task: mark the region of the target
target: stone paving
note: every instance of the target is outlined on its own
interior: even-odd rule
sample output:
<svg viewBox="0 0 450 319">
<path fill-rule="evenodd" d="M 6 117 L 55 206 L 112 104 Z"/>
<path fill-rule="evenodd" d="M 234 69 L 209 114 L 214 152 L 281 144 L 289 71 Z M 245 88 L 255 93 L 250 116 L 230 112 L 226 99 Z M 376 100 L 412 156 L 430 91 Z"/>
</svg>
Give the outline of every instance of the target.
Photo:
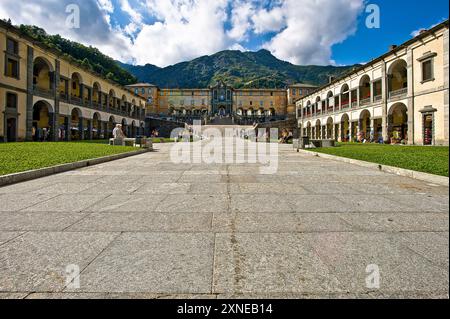
<svg viewBox="0 0 450 319">
<path fill-rule="evenodd" d="M 172 164 L 169 158 L 170 145 L 156 145 L 156 151 L 126 159 L 0 188 L 0 298 L 392 298 L 448 298 L 449 276 L 449 188 L 347 164 L 296 153 L 288 146 L 280 146 L 279 171 L 273 175 L 259 175 L 259 166 L 254 164 Z M 66 267 L 73 264 L 81 269 L 79 290 L 66 285 Z M 366 287 L 367 266 L 375 264 L 380 268 L 380 289 Z"/>
</svg>

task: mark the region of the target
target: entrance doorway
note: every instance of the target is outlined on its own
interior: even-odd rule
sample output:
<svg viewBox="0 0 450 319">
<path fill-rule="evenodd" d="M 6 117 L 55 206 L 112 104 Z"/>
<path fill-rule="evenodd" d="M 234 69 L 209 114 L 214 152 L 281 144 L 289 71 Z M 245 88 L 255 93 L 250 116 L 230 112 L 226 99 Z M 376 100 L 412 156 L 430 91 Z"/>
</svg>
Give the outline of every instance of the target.
<svg viewBox="0 0 450 319">
<path fill-rule="evenodd" d="M 16 142 L 17 140 L 17 136 L 16 131 L 17 133 L 17 122 L 16 118 L 8 118 L 7 121 L 7 128 L 6 141 L 9 142 Z"/>
<path fill-rule="evenodd" d="M 433 114 L 425 114 L 423 115 L 424 127 L 424 132 L 423 141 L 424 145 L 434 145 L 433 126 Z"/>
</svg>

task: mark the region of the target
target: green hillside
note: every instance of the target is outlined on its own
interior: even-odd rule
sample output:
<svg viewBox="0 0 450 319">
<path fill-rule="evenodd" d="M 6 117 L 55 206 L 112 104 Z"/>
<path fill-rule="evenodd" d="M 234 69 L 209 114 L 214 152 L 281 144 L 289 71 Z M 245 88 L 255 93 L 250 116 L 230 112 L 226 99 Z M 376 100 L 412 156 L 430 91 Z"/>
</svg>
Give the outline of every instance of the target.
<svg viewBox="0 0 450 319">
<path fill-rule="evenodd" d="M 180 87 L 187 88 L 193 88 L 206 87 L 215 83 L 219 80 L 223 80 L 227 83 L 237 88 L 283 88 L 287 85 L 298 82 L 319 85 L 327 83 L 329 76 L 339 76 L 353 67 L 317 66 L 298 66 L 278 59 L 265 49 L 257 52 L 222 51 L 210 56 L 203 56 L 188 62 L 184 62 L 164 68 L 159 68 L 149 64 L 145 66 L 133 66 L 125 64 L 120 64 L 136 76 L 140 82 L 148 82 L 164 88 Z"/>
</svg>

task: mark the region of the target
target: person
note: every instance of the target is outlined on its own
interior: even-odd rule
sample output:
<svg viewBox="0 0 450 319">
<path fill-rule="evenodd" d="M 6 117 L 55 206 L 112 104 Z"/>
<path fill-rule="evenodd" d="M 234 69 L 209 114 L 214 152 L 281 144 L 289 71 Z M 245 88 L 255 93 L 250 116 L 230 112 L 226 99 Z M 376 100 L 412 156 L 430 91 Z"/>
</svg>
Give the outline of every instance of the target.
<svg viewBox="0 0 450 319">
<path fill-rule="evenodd" d="M 124 139 L 125 137 L 125 135 L 122 130 L 122 125 L 119 124 L 118 123 L 113 131 L 113 135 L 114 139 Z"/>
</svg>

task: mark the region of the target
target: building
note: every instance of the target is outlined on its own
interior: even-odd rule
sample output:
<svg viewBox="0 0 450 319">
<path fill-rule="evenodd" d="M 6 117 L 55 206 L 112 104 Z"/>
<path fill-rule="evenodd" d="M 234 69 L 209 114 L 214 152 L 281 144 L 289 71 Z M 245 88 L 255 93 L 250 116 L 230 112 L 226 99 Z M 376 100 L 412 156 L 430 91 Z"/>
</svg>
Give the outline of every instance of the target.
<svg viewBox="0 0 450 319">
<path fill-rule="evenodd" d="M 348 73 L 302 98 L 296 103 L 298 123 L 304 135 L 314 139 L 334 139 L 340 141 L 351 141 L 364 139 L 394 144 L 435 145 L 449 145 L 449 22 L 448 20 L 428 30 L 424 30 L 416 37 L 399 46 L 392 46 L 386 54 Z"/>
<path fill-rule="evenodd" d="M 151 84 L 143 83 L 127 86 L 128 89 L 146 99 L 148 103 L 149 114 L 178 117 L 214 116 L 218 115 L 225 116 L 234 116 L 240 118 L 258 119 L 259 118 L 273 118 L 281 116 L 285 117 L 290 115 L 295 116 L 295 102 L 318 88 L 315 86 L 304 84 L 297 84 L 291 85 L 286 89 L 236 89 L 223 82 L 218 82 L 216 85 L 208 88 L 190 89 L 161 89 Z"/>
<path fill-rule="evenodd" d="M 41 140 L 62 141 L 104 138 L 110 137 L 115 123 L 122 123 L 127 136 L 133 136 L 143 133 L 145 121 L 146 99 L 132 93 L 127 89 L 96 74 L 65 58 L 58 52 L 30 38 L 15 27 L 0 20 L 0 65 L 1 69 L 0 84 L 0 142 Z"/>
</svg>

